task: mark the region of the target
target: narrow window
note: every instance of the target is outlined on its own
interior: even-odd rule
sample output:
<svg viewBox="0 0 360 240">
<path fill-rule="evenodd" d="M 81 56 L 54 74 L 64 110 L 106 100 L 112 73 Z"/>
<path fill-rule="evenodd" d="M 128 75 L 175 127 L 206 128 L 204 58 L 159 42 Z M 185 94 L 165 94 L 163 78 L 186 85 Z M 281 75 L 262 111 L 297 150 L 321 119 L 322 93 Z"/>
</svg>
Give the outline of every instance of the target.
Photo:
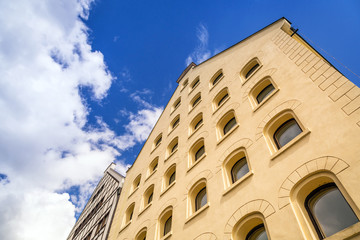
<svg viewBox="0 0 360 240">
<path fill-rule="evenodd" d="M 174 128 L 179 124 L 180 118 L 177 118 L 174 123 L 173 122 L 172 128 Z"/>
<path fill-rule="evenodd" d="M 195 98 L 197 99 L 193 102 L 192 107 L 193 107 L 201 100 L 201 96 L 197 97 L 199 98 Z"/>
<path fill-rule="evenodd" d="M 224 135 L 226 135 L 236 124 L 236 120 L 234 116 L 233 118 L 228 121 L 224 127 L 223 130 Z"/>
<path fill-rule="evenodd" d="M 177 149 L 178 145 L 178 143 L 176 143 L 173 147 L 171 151 L 171 153 L 175 151 Z"/>
<path fill-rule="evenodd" d="M 170 232 L 171 230 L 172 220 L 172 216 L 170 216 L 166 221 L 164 225 L 164 229 L 163 236 L 164 236 Z"/>
<path fill-rule="evenodd" d="M 199 78 L 192 84 L 191 88 L 192 87 L 193 90 L 199 83 L 200 79 Z"/>
<path fill-rule="evenodd" d="M 175 170 L 171 175 L 169 179 L 168 185 L 169 185 L 175 181 L 175 176 L 176 178 Z"/>
<path fill-rule="evenodd" d="M 155 171 L 157 169 L 158 163 L 156 163 L 153 168 L 152 171 Z"/>
<path fill-rule="evenodd" d="M 182 100 L 178 100 L 175 105 L 174 108 L 175 109 L 180 105 L 181 101 Z"/>
<path fill-rule="evenodd" d="M 195 211 L 199 210 L 202 207 L 207 203 L 207 200 L 206 187 L 205 187 L 201 189 L 197 195 L 195 199 Z"/>
<path fill-rule="evenodd" d="M 270 84 L 264 88 L 257 96 L 256 99 L 258 103 L 261 103 L 269 94 L 275 90 L 274 86 L 271 84 Z"/>
<path fill-rule="evenodd" d="M 257 63 L 246 73 L 245 78 L 248 78 L 259 66 L 259 64 Z"/>
<path fill-rule="evenodd" d="M 157 141 L 156 139 L 155 147 L 159 145 L 160 144 L 162 140 L 162 136 L 161 136 L 159 137 L 158 137 Z"/>
<path fill-rule="evenodd" d="M 246 174 L 250 171 L 249 170 L 247 162 L 245 157 L 243 157 L 234 164 L 231 170 L 231 172 L 232 182 L 234 183 L 241 178 Z"/>
<path fill-rule="evenodd" d="M 267 234 L 265 229 L 264 224 L 260 224 L 253 228 L 247 235 L 245 239 L 246 240 L 268 240 Z"/>
<path fill-rule="evenodd" d="M 153 193 L 151 193 L 148 198 L 147 204 L 148 203 L 149 205 L 152 201 L 153 197 Z"/>
<path fill-rule="evenodd" d="M 202 117 L 195 125 L 194 128 L 195 131 L 200 125 L 203 121 Z"/>
<path fill-rule="evenodd" d="M 130 222 L 131 221 L 133 216 L 133 210 L 131 210 L 129 217 Z"/>
<path fill-rule="evenodd" d="M 305 201 L 305 207 L 309 215 L 320 238 L 323 239 L 336 233 L 360 221 L 359 220 L 339 190 L 334 183 L 328 183 L 316 189 L 308 195 Z"/>
<path fill-rule="evenodd" d="M 295 119 L 290 119 L 281 125 L 275 132 L 273 137 L 278 148 L 279 149 L 285 145 L 293 139 L 302 132 L 301 128 L 300 127 L 297 123 Z"/>
<path fill-rule="evenodd" d="M 203 145 L 202 147 L 199 148 L 195 154 L 195 161 L 196 161 L 205 153 L 205 149 Z"/>
<path fill-rule="evenodd" d="M 220 80 L 223 75 L 222 71 L 214 80 L 212 84 L 213 85 L 214 85 Z"/>
<path fill-rule="evenodd" d="M 226 93 L 218 102 L 217 106 L 219 106 L 228 98 L 228 94 Z"/>
</svg>

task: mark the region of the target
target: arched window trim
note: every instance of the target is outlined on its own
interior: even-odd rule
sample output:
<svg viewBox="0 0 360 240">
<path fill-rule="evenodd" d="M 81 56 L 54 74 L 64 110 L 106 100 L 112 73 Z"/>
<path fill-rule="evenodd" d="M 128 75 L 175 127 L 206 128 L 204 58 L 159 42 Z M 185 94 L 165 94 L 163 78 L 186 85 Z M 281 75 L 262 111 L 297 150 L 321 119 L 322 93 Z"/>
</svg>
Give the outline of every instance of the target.
<svg viewBox="0 0 360 240">
<path fill-rule="evenodd" d="M 218 141 L 217 144 L 219 144 L 224 141 L 227 137 L 239 127 L 239 124 L 236 116 L 235 115 L 235 111 L 232 109 L 231 109 L 228 111 L 221 117 L 216 126 L 216 129 Z M 235 118 L 236 122 L 235 126 L 230 129 L 225 135 L 224 133 L 224 129 L 225 125 L 233 118 Z"/>
<path fill-rule="evenodd" d="M 280 149 L 285 146 L 299 135 L 303 132 L 303 131 L 300 126 L 297 122 L 295 118 L 291 118 L 280 125 L 275 131 L 273 135 L 274 142 L 275 142 L 278 149 Z M 290 142 L 283 144 L 285 145 L 281 145 L 277 136 L 278 133 L 284 128 L 291 123 L 292 122 L 299 128 L 301 132 L 296 136 L 289 141 Z"/>
<path fill-rule="evenodd" d="M 187 202 L 188 209 L 187 212 L 187 219 L 185 223 L 187 223 L 190 221 L 210 206 L 210 198 L 209 193 L 207 187 L 207 180 L 206 178 L 202 178 L 193 184 L 188 193 Z M 198 209 L 196 207 L 196 198 L 200 192 L 200 191 L 205 188 L 206 190 L 206 199 L 207 201 L 205 205 Z"/>
<path fill-rule="evenodd" d="M 198 75 L 191 83 L 189 86 L 189 95 L 199 86 L 201 82 L 200 83 L 200 78 Z"/>
<path fill-rule="evenodd" d="M 248 163 L 246 157 L 242 157 L 242 158 L 235 162 L 232 167 L 230 171 L 231 174 L 232 184 L 236 183 L 238 181 L 246 175 L 250 170 L 248 169 L 248 172 L 241 176 L 240 178 L 236 179 L 234 178 L 234 174 L 235 175 L 233 171 L 234 171 L 234 169 L 237 165 L 238 164 L 243 163 L 241 162 L 245 162 L 246 163 L 242 164 L 242 168 L 246 164 L 248 168 Z"/>
<path fill-rule="evenodd" d="M 145 237 L 146 239 L 147 232 L 147 228 L 145 227 L 143 228 L 139 231 L 138 232 L 136 235 L 135 240 L 144 240 Z"/>
<path fill-rule="evenodd" d="M 201 93 L 200 91 L 199 93 L 198 93 L 193 97 L 189 103 L 189 114 L 202 102 Z"/>
<path fill-rule="evenodd" d="M 158 221 L 158 227 L 159 225 L 156 235 L 158 236 L 154 239 L 163 239 L 164 237 L 168 237 L 172 235 L 172 231 L 173 223 L 171 224 L 171 228 L 169 232 L 166 233 L 165 232 L 165 223 L 170 217 L 172 222 L 173 214 L 173 207 L 171 206 L 169 206 L 165 208 L 159 216 Z M 165 235 L 163 234 L 165 233 Z"/>
<path fill-rule="evenodd" d="M 252 76 L 256 74 L 256 73 L 262 66 L 262 65 L 258 58 L 256 56 L 249 61 L 245 65 L 240 72 L 240 76 L 241 78 L 242 84 L 245 84 Z M 252 68 L 258 64 L 258 66 L 254 69 Z"/>
<path fill-rule="evenodd" d="M 249 99 L 253 110 L 254 112 L 256 111 L 263 105 L 272 98 L 272 96 L 276 94 L 279 90 L 279 88 L 271 76 L 265 76 L 252 87 L 248 94 Z M 258 100 L 258 97 L 261 92 L 267 87 L 270 85 L 272 85 L 274 89 L 272 92 L 267 95 L 263 99 L 259 104 Z"/>
<path fill-rule="evenodd" d="M 210 90 L 208 91 L 211 91 L 214 87 L 218 85 L 224 77 L 223 69 L 219 69 L 211 78 L 209 82 L 209 86 Z"/>
<path fill-rule="evenodd" d="M 248 239 L 254 228 L 258 227 L 259 225 L 263 225 L 268 238 L 269 240 L 269 233 L 267 225 L 264 217 L 262 213 L 258 212 L 253 212 L 240 219 L 234 226 L 232 230 L 232 239 L 235 240 L 239 240 Z"/>
<path fill-rule="evenodd" d="M 225 105 L 225 104 L 230 98 L 230 96 L 229 91 L 227 87 L 225 87 L 217 93 L 212 102 L 213 110 L 213 114 L 215 114 L 221 107 Z"/>
<path fill-rule="evenodd" d="M 175 184 L 176 180 L 176 163 L 173 164 L 167 168 L 166 172 L 164 174 L 162 184 L 162 192 L 160 194 L 161 197 L 171 186 Z M 170 183 L 170 179 L 172 175 L 175 175 L 175 177 L 174 181 Z"/>
<path fill-rule="evenodd" d="M 189 150 L 188 155 L 188 167 L 187 171 L 189 171 L 194 167 L 206 157 L 205 145 L 205 141 L 204 138 L 200 138 L 192 144 Z M 203 146 L 204 150 L 204 153 L 200 156 L 197 158 L 196 159 L 196 155 L 198 152 Z"/>
<path fill-rule="evenodd" d="M 203 114 L 202 112 L 198 114 L 192 119 L 192 120 L 189 125 L 189 138 L 196 132 L 198 131 L 203 124 Z"/>
<path fill-rule="evenodd" d="M 178 137 L 175 137 L 170 143 L 167 148 L 166 154 L 166 158 L 165 161 L 167 161 L 171 156 L 175 154 L 176 151 L 177 153 L 178 145 Z"/>
</svg>

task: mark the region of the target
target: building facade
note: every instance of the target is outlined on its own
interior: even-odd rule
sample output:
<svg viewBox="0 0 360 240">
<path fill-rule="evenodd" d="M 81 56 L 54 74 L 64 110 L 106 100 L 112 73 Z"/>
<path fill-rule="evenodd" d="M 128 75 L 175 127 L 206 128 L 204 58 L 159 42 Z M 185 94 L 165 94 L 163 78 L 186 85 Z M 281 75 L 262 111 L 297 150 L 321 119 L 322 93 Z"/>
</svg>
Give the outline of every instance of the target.
<svg viewBox="0 0 360 240">
<path fill-rule="evenodd" d="M 67 240 L 103 240 L 107 239 L 111 224 L 119 198 L 124 180 L 123 176 L 114 170 L 115 164 L 113 163 L 105 170 L 104 175 L 98 184 L 73 228 L 68 236 Z"/>
<path fill-rule="evenodd" d="M 128 170 L 109 235 L 109 240 L 180 239 L 210 240 L 221 239 L 273 239 L 277 240 L 300 239 L 360 239 L 360 175 L 360 89 L 346 78 L 296 33 L 287 19 L 282 18 L 199 65 L 192 64 L 183 72 L 178 80 L 178 86 L 148 138 L 132 167 Z"/>
</svg>

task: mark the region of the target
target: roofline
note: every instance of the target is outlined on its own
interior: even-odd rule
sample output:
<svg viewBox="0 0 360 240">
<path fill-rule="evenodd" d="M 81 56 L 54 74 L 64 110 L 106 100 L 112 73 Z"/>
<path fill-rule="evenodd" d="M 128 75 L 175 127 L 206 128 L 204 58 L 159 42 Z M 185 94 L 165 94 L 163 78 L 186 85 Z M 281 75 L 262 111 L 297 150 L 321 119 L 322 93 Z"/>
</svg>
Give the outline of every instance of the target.
<svg viewBox="0 0 360 240">
<path fill-rule="evenodd" d="M 181 74 L 177 80 L 176 82 L 179 83 L 180 81 L 187 73 L 191 68 L 191 67 L 195 66 L 194 67 L 198 66 L 193 62 L 191 62 L 185 69 Z"/>
</svg>

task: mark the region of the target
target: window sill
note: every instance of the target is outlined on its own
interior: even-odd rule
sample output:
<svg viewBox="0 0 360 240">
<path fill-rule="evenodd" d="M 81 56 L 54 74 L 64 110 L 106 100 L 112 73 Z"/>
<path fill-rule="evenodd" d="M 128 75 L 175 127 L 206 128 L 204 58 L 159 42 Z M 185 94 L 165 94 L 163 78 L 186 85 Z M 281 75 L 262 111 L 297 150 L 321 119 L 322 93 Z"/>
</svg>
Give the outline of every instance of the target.
<svg viewBox="0 0 360 240">
<path fill-rule="evenodd" d="M 215 84 L 211 86 L 209 92 L 211 92 L 221 81 L 224 77 L 224 73 L 223 75 Z"/>
<path fill-rule="evenodd" d="M 255 75 L 255 73 L 259 70 L 260 70 L 263 65 L 260 65 L 250 76 L 243 81 L 242 82 L 242 86 L 247 82 L 248 82 L 249 79 L 254 75 Z"/>
<path fill-rule="evenodd" d="M 153 175 L 154 175 L 157 170 L 156 168 L 145 180 L 145 182 Z"/>
<path fill-rule="evenodd" d="M 188 114 L 190 114 L 196 107 L 197 106 L 201 103 L 202 100 L 201 99 L 189 110 Z"/>
<path fill-rule="evenodd" d="M 148 203 L 150 204 L 146 204 L 148 205 L 146 206 L 139 212 L 138 216 L 139 216 L 149 208 L 152 204 L 152 202 Z"/>
<path fill-rule="evenodd" d="M 170 239 L 170 238 L 172 235 L 172 231 L 171 231 L 165 235 L 162 237 L 161 236 L 161 240 L 163 240 Z"/>
<path fill-rule="evenodd" d="M 181 102 L 177 107 L 173 109 L 174 110 L 170 113 L 170 117 L 181 105 Z"/>
<path fill-rule="evenodd" d="M 230 135 L 240 126 L 238 124 L 232 128 L 227 134 L 223 136 L 218 140 L 217 145 L 219 145 L 221 143 Z"/>
<path fill-rule="evenodd" d="M 131 224 L 132 220 L 131 220 L 127 223 L 120 229 L 119 234 L 123 231 Z"/>
<path fill-rule="evenodd" d="M 171 153 L 164 161 L 165 162 L 169 160 L 178 150 L 177 148 L 176 150 Z"/>
<path fill-rule="evenodd" d="M 214 110 L 213 115 L 217 112 L 218 112 L 219 109 L 228 101 L 230 100 L 228 99 L 232 98 L 230 96 L 222 102 L 220 106 L 219 106 Z"/>
<path fill-rule="evenodd" d="M 136 187 L 129 195 L 128 198 L 130 198 L 139 188 L 140 187 Z"/>
<path fill-rule="evenodd" d="M 351 240 L 355 240 L 359 238 L 360 226 L 360 222 L 358 222 L 328 237 L 324 238 L 324 240 L 335 240 L 342 239 Z"/>
<path fill-rule="evenodd" d="M 185 222 L 185 224 L 186 224 L 196 217 L 196 216 L 201 215 L 199 214 L 205 211 L 205 210 L 209 208 L 210 204 L 208 201 L 205 205 L 195 212 L 190 216 L 188 218 Z"/>
<path fill-rule="evenodd" d="M 200 84 L 200 82 L 198 82 L 195 86 L 194 85 L 188 94 L 189 95 L 194 92 L 194 91 Z"/>
<path fill-rule="evenodd" d="M 151 154 L 157 149 L 158 149 L 161 144 L 161 142 L 156 146 L 154 148 L 150 153 Z"/>
<path fill-rule="evenodd" d="M 259 104 L 253 109 L 253 112 L 255 112 L 263 105 L 274 95 L 280 90 L 278 89 L 277 89 L 274 91 L 269 95 Z"/>
<path fill-rule="evenodd" d="M 171 129 L 172 130 L 168 133 L 167 137 L 168 136 L 173 132 L 174 132 L 179 125 L 179 122 L 175 127 Z"/>
<path fill-rule="evenodd" d="M 196 130 L 195 130 L 189 135 L 188 139 L 190 139 L 194 134 L 195 136 L 195 133 L 199 131 L 199 129 L 205 124 L 201 123 Z"/>
<path fill-rule="evenodd" d="M 190 166 L 189 167 L 187 170 L 188 173 L 191 169 L 192 169 L 201 161 L 206 157 L 206 153 L 204 153 L 201 157 Z"/>
<path fill-rule="evenodd" d="M 243 182 L 248 178 L 253 175 L 253 171 L 250 171 L 246 174 L 240 179 L 234 183 L 223 192 L 223 196 L 224 196 L 230 192 Z"/>
<path fill-rule="evenodd" d="M 175 185 L 176 181 L 175 179 L 174 182 L 172 182 L 169 186 L 165 187 L 167 188 L 163 190 L 164 191 L 160 193 L 160 197 L 164 194 L 174 185 Z"/>
<path fill-rule="evenodd" d="M 273 160 L 284 152 L 296 143 L 302 139 L 310 133 L 310 132 L 312 132 L 307 129 L 304 130 L 306 131 L 304 131 L 293 139 L 283 147 L 281 148 L 277 151 L 271 155 L 270 160 Z"/>
</svg>

